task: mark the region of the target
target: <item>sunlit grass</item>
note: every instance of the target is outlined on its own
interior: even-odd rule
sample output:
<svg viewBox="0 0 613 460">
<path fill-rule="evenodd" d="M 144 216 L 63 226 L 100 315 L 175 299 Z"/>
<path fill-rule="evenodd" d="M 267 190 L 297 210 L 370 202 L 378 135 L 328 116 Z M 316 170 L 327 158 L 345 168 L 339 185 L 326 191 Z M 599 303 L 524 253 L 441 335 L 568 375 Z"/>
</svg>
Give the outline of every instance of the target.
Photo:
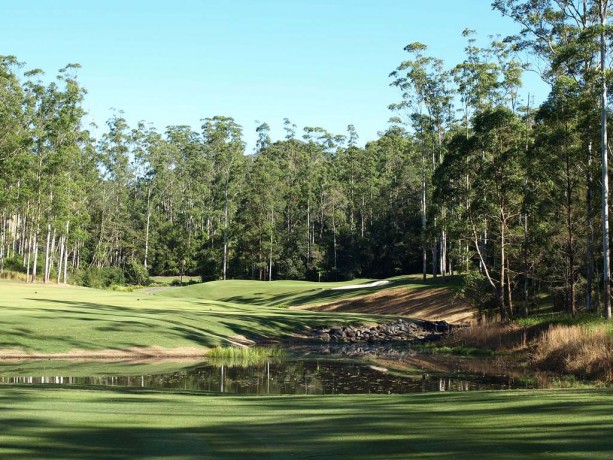
<svg viewBox="0 0 613 460">
<path fill-rule="evenodd" d="M 609 459 L 613 450 L 613 394 L 609 390 L 472 392 L 402 395 L 350 395 L 312 396 L 229 396 L 116 388 L 92 390 L 23 386 L 0 387 L 0 458 L 259 458 L 276 459 L 299 458 L 391 459 L 451 458 L 456 459 L 523 459 L 530 458 Z"/>
<path fill-rule="evenodd" d="M 353 324 L 382 321 L 373 315 L 321 313 L 302 311 L 293 311 L 272 307 L 239 304 L 189 297 L 189 290 L 182 298 L 171 298 L 136 292 L 119 292 L 67 286 L 2 282 L 0 286 L 0 353 L 10 350 L 23 351 L 36 354 L 63 353 L 75 350 L 123 350 L 141 347 L 155 347 L 160 349 L 192 348 L 190 354 L 202 356 L 207 349 L 220 345 L 231 346 L 237 336 L 255 341 L 275 340 L 291 336 L 311 328 L 335 324 Z"/>
<path fill-rule="evenodd" d="M 404 275 L 387 279 L 390 283 L 371 287 L 361 287 L 353 289 L 336 289 L 343 287 L 368 284 L 380 280 L 370 279 L 358 279 L 342 282 L 275 281 L 232 280 L 201 283 L 179 289 L 174 289 L 160 292 L 155 295 L 175 298 L 190 297 L 244 304 L 268 306 L 293 306 L 318 304 L 367 295 L 386 289 L 402 287 L 409 289 L 456 289 L 459 285 L 460 276 L 450 277 L 444 283 L 440 277 L 436 280 L 430 278 L 424 282 L 419 275 Z"/>
</svg>

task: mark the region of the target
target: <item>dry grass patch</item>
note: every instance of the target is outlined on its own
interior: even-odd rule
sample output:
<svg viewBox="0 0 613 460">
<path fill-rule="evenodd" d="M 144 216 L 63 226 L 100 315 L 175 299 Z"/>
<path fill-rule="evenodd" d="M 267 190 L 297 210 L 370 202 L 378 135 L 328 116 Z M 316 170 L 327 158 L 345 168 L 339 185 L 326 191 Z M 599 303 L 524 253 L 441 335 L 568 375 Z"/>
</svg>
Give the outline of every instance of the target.
<svg viewBox="0 0 613 460">
<path fill-rule="evenodd" d="M 596 379 L 609 382 L 613 381 L 613 338 L 607 328 L 603 326 L 592 328 L 585 326 L 551 326 L 536 342 L 533 357 L 535 364 L 540 368 L 553 371 L 572 374 L 584 378 Z"/>
<path fill-rule="evenodd" d="M 455 330 L 451 336 L 444 341 L 446 345 L 476 348 L 480 349 L 512 351 L 526 348 L 530 338 L 530 330 L 513 324 L 506 324 L 493 323 L 489 324 L 474 325 L 470 327 Z"/>
</svg>

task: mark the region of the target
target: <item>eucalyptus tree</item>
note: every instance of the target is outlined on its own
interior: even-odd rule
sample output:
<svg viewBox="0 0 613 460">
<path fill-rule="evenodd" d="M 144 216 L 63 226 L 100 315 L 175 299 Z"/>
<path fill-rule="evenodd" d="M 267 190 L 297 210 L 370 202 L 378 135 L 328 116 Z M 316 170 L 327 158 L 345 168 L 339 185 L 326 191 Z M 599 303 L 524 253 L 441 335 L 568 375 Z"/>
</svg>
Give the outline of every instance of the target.
<svg viewBox="0 0 613 460">
<path fill-rule="evenodd" d="M 200 259 L 199 252 L 209 239 L 212 219 L 213 199 L 212 183 L 214 176 L 212 160 L 205 150 L 202 137 L 188 126 L 181 125 L 168 127 L 165 134 L 166 145 L 172 152 L 170 156 L 174 159 L 174 173 L 175 179 L 170 188 L 171 193 L 166 193 L 167 197 L 172 197 L 177 204 L 178 213 L 174 227 L 174 232 L 166 232 L 173 241 L 168 240 L 165 244 L 160 245 L 156 258 L 156 271 L 171 272 L 177 268 L 183 259 L 187 270 L 195 271 Z M 171 247 L 175 257 L 169 260 L 167 247 Z M 169 209 L 169 203 L 165 203 L 164 212 Z M 164 213 L 164 221 L 169 221 Z"/>
<path fill-rule="evenodd" d="M 518 47 L 536 54 L 544 65 L 543 78 L 552 83 L 562 75 L 574 79 L 581 89 L 591 94 L 594 102 L 599 101 L 601 109 L 600 120 L 591 119 L 583 129 L 585 156 L 589 155 L 588 150 L 590 133 L 599 123 L 601 136 L 602 208 L 602 247 L 603 257 L 604 311 L 607 318 L 611 319 L 609 251 L 608 158 L 607 153 L 607 62 L 609 53 L 607 43 L 610 39 L 610 33 L 606 26 L 609 13 L 610 0 L 544 0 L 537 2 L 525 0 L 497 0 L 492 3 L 494 8 L 522 25 L 522 30 L 516 41 Z M 587 304 L 591 304 L 591 289 L 587 289 Z"/>
<path fill-rule="evenodd" d="M 558 78 L 548 99 L 538 111 L 536 121 L 536 139 L 530 157 L 532 181 L 538 189 L 539 199 L 538 211 L 539 228 L 548 234 L 544 257 L 545 262 L 544 267 L 554 267 L 553 273 L 548 274 L 549 281 L 554 285 L 562 285 L 564 294 L 563 302 L 568 312 L 575 315 L 577 311 L 577 287 L 579 283 L 579 268 L 585 265 L 583 259 L 586 233 L 582 230 L 586 227 L 587 220 L 585 200 L 587 195 L 584 171 L 589 167 L 581 139 L 581 94 L 576 83 L 571 78 Z"/>
<path fill-rule="evenodd" d="M 82 203 L 79 198 L 83 193 L 83 184 L 81 180 L 83 151 L 90 140 L 88 134 L 82 130 L 82 119 L 85 113 L 82 107 L 85 91 L 77 81 L 76 70 L 81 67 L 77 64 L 71 64 L 60 70 L 58 81 L 64 87 L 59 89 L 50 84 L 49 91 L 53 92 L 54 110 L 55 116 L 48 126 L 48 142 L 53 153 L 47 160 L 51 169 L 48 174 L 52 189 L 52 210 L 48 230 L 48 238 L 52 235 L 51 246 L 47 244 L 45 259 L 45 281 L 49 282 L 51 273 L 55 248 L 57 248 L 57 282 L 63 272 L 64 283 L 67 281 L 68 249 L 68 240 L 70 236 L 70 228 L 79 223 L 79 214 L 83 212 Z"/>
<path fill-rule="evenodd" d="M 213 165 L 214 176 L 212 184 L 213 190 L 213 217 L 222 233 L 222 257 L 220 274 L 222 279 L 227 279 L 230 239 L 236 211 L 238 194 L 243 184 L 244 178 L 244 153 L 245 145 L 242 139 L 242 128 L 230 117 L 217 116 L 204 119 L 202 127 L 205 153 Z M 214 226 L 211 231 L 216 232 Z"/>
<path fill-rule="evenodd" d="M 27 218 L 22 201 L 22 172 L 27 171 L 26 162 L 29 141 L 28 122 L 23 107 L 25 97 L 17 72 L 22 66 L 14 56 L 0 56 L 0 210 L 1 214 L 0 243 L 0 274 L 4 270 L 4 259 L 17 250 L 21 253 L 23 246 L 23 238 L 18 250 L 17 246 L 20 227 L 25 228 L 24 222 Z"/>
<path fill-rule="evenodd" d="M 241 227 L 241 234 L 239 239 L 242 243 L 243 258 L 250 258 L 248 263 L 252 278 L 272 281 L 284 245 L 284 234 L 283 215 L 286 205 L 284 200 L 287 194 L 284 183 L 282 179 L 283 171 L 282 153 L 279 148 L 279 144 L 269 144 L 265 142 L 258 142 L 259 149 L 252 159 L 252 163 L 247 172 L 246 183 L 238 214 Z M 265 130 L 261 129 L 259 133 L 264 134 Z"/>
<path fill-rule="evenodd" d="M 130 217 L 130 211 L 134 196 L 129 191 L 134 188 L 135 176 L 134 165 L 131 158 L 134 146 L 132 132 L 125 119 L 120 113 L 112 116 L 107 122 L 108 132 L 103 134 L 98 144 L 102 182 L 97 199 L 95 211 L 98 227 L 96 235 L 91 263 L 99 267 L 111 265 L 119 266 L 134 255 L 136 248 L 134 235 Z"/>
<path fill-rule="evenodd" d="M 429 186 L 434 169 L 442 162 L 444 154 L 444 143 L 446 128 L 451 120 L 451 109 L 452 95 L 449 88 L 450 82 L 450 73 L 444 69 L 442 60 L 424 55 L 427 45 L 418 42 L 407 45 L 404 49 L 410 54 L 412 59 L 403 62 L 389 76 L 394 79 L 391 84 L 401 90 L 402 99 L 400 103 L 390 105 L 390 109 L 404 113 L 408 112 L 410 122 L 420 143 L 422 155 L 421 160 L 422 179 L 421 190 L 421 212 L 423 237 L 422 258 L 422 273 L 425 280 L 427 269 L 427 246 Z M 440 241 L 435 235 L 431 244 L 433 275 L 437 276 L 439 265 L 445 265 L 446 237 L 444 223 L 440 231 Z M 436 217 L 433 216 L 432 227 L 437 228 Z M 439 261 L 439 249 L 442 245 L 443 257 Z M 446 273 L 446 265 L 442 271 Z"/>
<path fill-rule="evenodd" d="M 66 243 L 70 228 L 70 219 L 73 212 L 73 197 L 79 195 L 79 191 L 74 189 L 76 170 L 81 152 L 82 143 L 85 138 L 81 128 L 81 122 L 84 112 L 81 106 L 85 91 L 78 83 L 75 70 L 79 68 L 79 64 L 70 64 L 61 70 L 56 80 L 46 85 L 39 79 L 41 71 L 26 72 L 25 95 L 24 105 L 31 136 L 28 175 L 25 180 L 32 193 L 32 207 L 30 213 L 29 237 L 26 266 L 28 278 L 31 270 L 32 282 L 36 282 L 40 239 L 45 234 L 44 267 L 43 281 L 48 282 L 55 262 L 59 273 L 66 264 L 67 256 Z M 58 247 L 59 259 L 55 261 L 56 243 Z"/>
<path fill-rule="evenodd" d="M 518 116 L 503 106 L 479 113 L 475 118 L 474 127 L 475 135 L 467 145 L 467 154 L 473 156 L 473 164 L 478 168 L 470 193 L 470 203 L 467 214 L 472 231 L 475 247 L 488 282 L 495 291 L 501 320 L 513 314 L 512 291 L 513 282 L 510 255 L 515 255 L 517 251 L 517 237 L 519 218 L 522 212 L 525 175 L 523 156 L 525 155 L 523 134 L 524 126 Z M 485 222 L 496 223 L 492 230 L 492 241 L 496 243 L 497 257 L 488 257 L 483 252 L 478 240 L 481 226 Z M 487 248 L 494 251 L 494 243 Z"/>
</svg>

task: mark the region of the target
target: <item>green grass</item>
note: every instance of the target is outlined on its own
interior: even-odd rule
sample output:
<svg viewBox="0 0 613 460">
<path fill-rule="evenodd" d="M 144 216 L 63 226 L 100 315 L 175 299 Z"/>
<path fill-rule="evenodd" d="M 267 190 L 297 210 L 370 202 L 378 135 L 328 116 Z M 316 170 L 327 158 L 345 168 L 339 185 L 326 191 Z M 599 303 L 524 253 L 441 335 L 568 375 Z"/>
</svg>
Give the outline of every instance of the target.
<svg viewBox="0 0 613 460">
<path fill-rule="evenodd" d="M 530 327 L 543 328 L 552 325 L 577 326 L 585 326 L 591 329 L 594 329 L 600 327 L 607 327 L 613 334 L 613 323 L 605 319 L 600 315 L 596 314 L 580 314 L 574 317 L 572 315 L 565 313 L 558 313 L 547 315 L 531 316 L 524 318 L 519 318 L 514 321 L 517 325 L 524 327 Z"/>
<path fill-rule="evenodd" d="M 264 364 L 271 360 L 280 360 L 285 354 L 284 350 L 280 348 L 262 347 L 257 346 L 248 348 L 242 347 L 224 347 L 218 346 L 206 354 L 207 362 L 218 366 L 223 365 L 230 367 L 250 367 Z"/>
<path fill-rule="evenodd" d="M 115 459 L 168 458 L 262 458 L 277 459 L 300 458 L 395 459 L 417 458 L 518 459 L 530 458 L 609 459 L 613 450 L 613 393 L 606 390 L 578 391 L 522 391 L 397 395 L 244 397 L 118 389 L 83 390 L 16 386 L 0 388 L 0 458 L 111 458 Z"/>
<path fill-rule="evenodd" d="M 2 282 L 0 286 L 0 350 L 19 349 L 42 354 L 67 352 L 71 350 L 123 350 L 134 347 L 159 347 L 164 348 L 197 347 L 202 349 L 231 344 L 230 338 L 239 335 L 258 341 L 282 338 L 304 330 L 306 326 L 312 327 L 335 324 L 375 322 L 381 319 L 370 315 L 317 313 L 306 311 L 290 311 L 272 307 L 243 305 L 189 297 L 195 293 L 188 287 L 173 289 L 172 292 L 181 292 L 183 297 L 169 297 L 133 292 L 119 292 L 73 287 L 64 287 Z"/>
<path fill-rule="evenodd" d="M 217 281 L 197 284 L 180 289 L 175 289 L 163 291 L 155 294 L 164 297 L 170 297 L 174 298 L 189 297 L 252 305 L 275 306 L 291 306 L 317 304 L 370 294 L 390 288 L 405 287 L 412 289 L 456 289 L 460 283 L 460 276 L 448 278 L 448 282 L 443 284 L 442 279 L 434 280 L 430 278 L 423 282 L 420 275 L 406 275 L 389 278 L 390 284 L 372 287 L 343 290 L 336 290 L 332 288 L 343 286 L 365 284 L 378 280 L 370 279 L 358 279 L 346 282 L 334 283 L 321 283 L 301 281 L 274 281 L 270 282 L 262 281 L 240 280 Z"/>
</svg>

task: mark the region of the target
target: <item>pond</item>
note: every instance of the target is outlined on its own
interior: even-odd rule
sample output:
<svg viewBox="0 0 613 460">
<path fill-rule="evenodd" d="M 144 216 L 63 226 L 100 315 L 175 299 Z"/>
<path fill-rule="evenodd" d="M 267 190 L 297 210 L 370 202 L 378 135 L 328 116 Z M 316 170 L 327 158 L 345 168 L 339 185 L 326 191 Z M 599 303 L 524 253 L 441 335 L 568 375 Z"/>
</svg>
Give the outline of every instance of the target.
<svg viewBox="0 0 613 460">
<path fill-rule="evenodd" d="M 193 390 L 234 394 L 392 394 L 449 391 L 494 390 L 549 387 L 549 381 L 546 377 L 509 364 L 507 359 L 487 357 L 463 357 L 424 353 L 406 346 L 343 346 L 301 347 L 287 349 L 282 358 L 263 359 L 253 363 L 214 361 L 187 362 L 157 361 L 72 362 L 48 360 L 42 361 L 0 362 L 0 384 L 72 385 L 87 386 L 115 386 L 175 390 Z"/>
</svg>

